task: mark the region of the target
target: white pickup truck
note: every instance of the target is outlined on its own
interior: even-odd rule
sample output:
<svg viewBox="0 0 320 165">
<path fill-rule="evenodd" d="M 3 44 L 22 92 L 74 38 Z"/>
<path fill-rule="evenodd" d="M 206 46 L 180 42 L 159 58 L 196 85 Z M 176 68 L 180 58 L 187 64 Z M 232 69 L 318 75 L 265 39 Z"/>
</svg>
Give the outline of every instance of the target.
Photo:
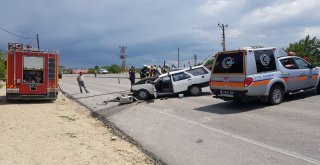
<svg viewBox="0 0 320 165">
<path fill-rule="evenodd" d="M 312 65 L 308 62 L 301 58 L 296 56 L 280 56 L 274 47 L 270 47 L 268 48 L 249 48 L 219 52 L 216 54 L 215 63 L 212 72 L 210 83 L 210 87 L 214 97 L 226 100 L 234 100 L 238 101 L 245 100 L 252 98 L 260 98 L 261 101 L 267 101 L 271 104 L 279 104 L 282 102 L 285 93 L 291 94 L 298 93 L 310 90 L 314 90 L 320 95 L 320 74 L 319 68 Z"/>
</svg>

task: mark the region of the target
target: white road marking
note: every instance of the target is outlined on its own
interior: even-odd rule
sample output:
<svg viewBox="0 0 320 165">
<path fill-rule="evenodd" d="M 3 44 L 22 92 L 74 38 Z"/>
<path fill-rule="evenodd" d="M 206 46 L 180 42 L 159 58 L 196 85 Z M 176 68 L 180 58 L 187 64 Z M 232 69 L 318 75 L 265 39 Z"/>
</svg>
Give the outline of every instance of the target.
<svg viewBox="0 0 320 165">
<path fill-rule="evenodd" d="M 212 131 L 217 132 L 224 135 L 249 143 L 274 151 L 293 157 L 313 164 L 320 165 L 320 161 L 306 156 L 304 156 L 298 153 L 289 151 L 287 150 L 272 146 L 258 141 L 241 136 L 236 134 L 218 129 L 212 127 L 190 120 L 177 116 L 161 111 L 149 108 L 151 110 L 155 112 L 160 113 L 167 116 L 195 125 L 209 130 Z"/>
</svg>

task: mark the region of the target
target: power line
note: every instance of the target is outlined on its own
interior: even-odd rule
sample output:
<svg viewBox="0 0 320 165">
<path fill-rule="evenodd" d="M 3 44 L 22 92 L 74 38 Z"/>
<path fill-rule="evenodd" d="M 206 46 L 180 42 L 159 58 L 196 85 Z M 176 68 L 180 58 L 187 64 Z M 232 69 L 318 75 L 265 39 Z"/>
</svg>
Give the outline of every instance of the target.
<svg viewBox="0 0 320 165">
<path fill-rule="evenodd" d="M 36 38 L 31 38 L 22 36 L 9 31 L 0 27 L 0 30 L 4 31 L 12 35 L 25 39 L 34 39 Z"/>
</svg>

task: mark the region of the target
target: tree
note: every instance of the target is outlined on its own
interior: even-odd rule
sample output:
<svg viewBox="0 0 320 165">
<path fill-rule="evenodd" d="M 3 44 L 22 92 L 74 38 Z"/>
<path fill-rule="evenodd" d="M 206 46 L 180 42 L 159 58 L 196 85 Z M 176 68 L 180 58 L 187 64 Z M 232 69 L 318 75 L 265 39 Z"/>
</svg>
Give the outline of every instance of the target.
<svg viewBox="0 0 320 165">
<path fill-rule="evenodd" d="M 94 74 L 96 71 L 96 69 L 94 68 L 89 68 L 87 73 L 90 74 Z"/>
<path fill-rule="evenodd" d="M 320 40 L 315 37 L 312 38 L 308 35 L 307 34 L 306 38 L 302 39 L 299 41 L 294 43 L 290 43 L 288 47 L 284 50 L 287 52 L 295 52 L 297 56 L 304 57 L 304 56 L 308 56 L 311 63 L 318 66 L 320 65 Z"/>
<path fill-rule="evenodd" d="M 121 73 L 122 70 L 120 66 L 115 64 L 114 64 L 110 66 L 107 66 L 106 68 L 109 72 L 110 73 Z"/>
<path fill-rule="evenodd" d="M 93 73 L 100 68 L 102 69 L 106 69 L 108 72 L 109 73 L 121 73 L 122 70 L 120 66 L 115 64 L 114 64 L 110 66 L 106 66 L 100 67 L 96 65 L 95 68 L 89 68 L 88 73 Z"/>
<path fill-rule="evenodd" d="M 5 67 L 3 54 L 1 50 L 0 51 L 0 79 L 3 78 L 5 78 Z"/>
</svg>

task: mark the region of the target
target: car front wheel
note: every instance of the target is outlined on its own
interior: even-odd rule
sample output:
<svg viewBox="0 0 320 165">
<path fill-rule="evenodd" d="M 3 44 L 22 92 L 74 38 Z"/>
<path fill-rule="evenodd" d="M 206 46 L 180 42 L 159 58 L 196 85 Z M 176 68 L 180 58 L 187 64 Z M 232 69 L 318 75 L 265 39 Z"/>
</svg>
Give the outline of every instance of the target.
<svg viewBox="0 0 320 165">
<path fill-rule="evenodd" d="M 201 94 L 202 90 L 200 87 L 195 85 L 195 86 L 190 87 L 189 91 L 190 95 L 195 96 L 199 96 Z"/>
<path fill-rule="evenodd" d="M 317 89 L 317 94 L 320 94 L 320 82 L 319 80 L 317 87 L 317 88 L 316 91 Z"/>
<path fill-rule="evenodd" d="M 283 89 L 278 85 L 274 85 L 274 87 L 273 85 L 269 93 L 269 97 L 268 102 L 272 105 L 276 105 L 282 103 L 283 99 L 284 93 Z"/>
<path fill-rule="evenodd" d="M 136 97 L 141 100 L 146 100 L 150 97 L 150 93 L 146 90 L 140 90 L 136 92 L 135 93 L 135 97 Z"/>
</svg>

